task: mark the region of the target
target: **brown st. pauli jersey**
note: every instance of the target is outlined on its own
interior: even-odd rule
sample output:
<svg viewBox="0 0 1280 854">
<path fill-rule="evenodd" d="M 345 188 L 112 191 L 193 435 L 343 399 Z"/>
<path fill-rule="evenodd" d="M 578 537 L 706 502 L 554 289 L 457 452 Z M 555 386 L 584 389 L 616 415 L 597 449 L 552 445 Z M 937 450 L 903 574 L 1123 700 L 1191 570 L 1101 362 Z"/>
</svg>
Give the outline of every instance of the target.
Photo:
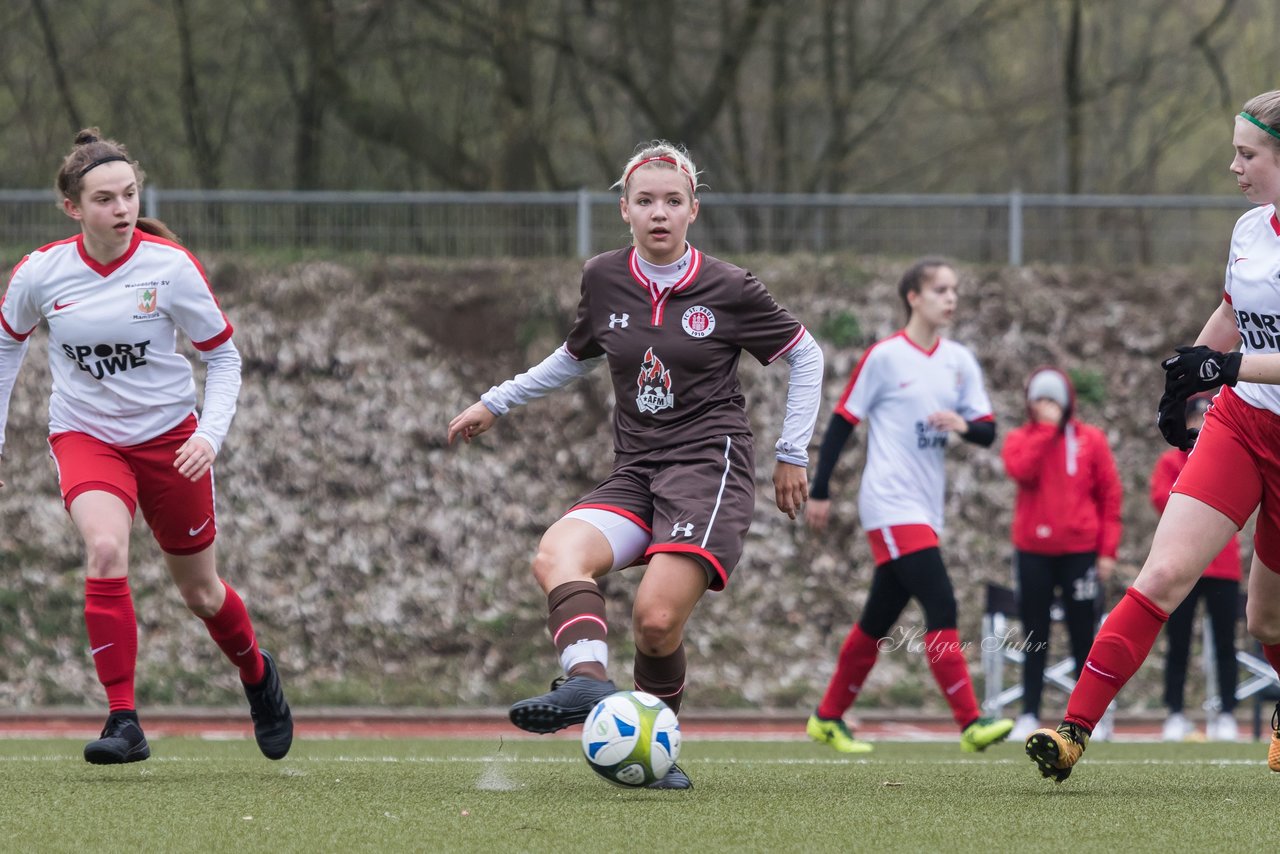
<svg viewBox="0 0 1280 854">
<path fill-rule="evenodd" d="M 774 300 L 765 287 L 750 272 L 692 249 L 685 274 L 665 292 L 643 275 L 633 247 L 597 255 L 584 265 L 577 318 L 565 342 L 567 352 L 577 360 L 606 356 L 615 392 L 615 451 L 620 454 L 636 454 L 690 443 L 717 436 L 751 434 L 737 370 L 740 353 L 745 350 L 765 365 L 784 355 L 804 337 L 804 327 Z"/>
</svg>

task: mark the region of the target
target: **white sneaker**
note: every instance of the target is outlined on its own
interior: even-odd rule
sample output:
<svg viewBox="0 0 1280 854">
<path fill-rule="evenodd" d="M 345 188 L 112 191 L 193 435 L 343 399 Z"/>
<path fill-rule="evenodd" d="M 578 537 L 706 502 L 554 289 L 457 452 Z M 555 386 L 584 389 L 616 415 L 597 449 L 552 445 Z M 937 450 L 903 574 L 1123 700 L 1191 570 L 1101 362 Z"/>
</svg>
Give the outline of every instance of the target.
<svg viewBox="0 0 1280 854">
<path fill-rule="evenodd" d="M 1162 739 L 1167 742 L 1180 742 L 1186 740 L 1194 731 L 1194 727 L 1183 713 L 1174 713 L 1169 715 L 1163 726 Z"/>
<path fill-rule="evenodd" d="M 1008 738 L 1012 742 L 1022 742 L 1041 726 L 1039 720 L 1036 716 L 1029 713 L 1024 713 L 1017 718 L 1014 726 Z"/>
<path fill-rule="evenodd" d="M 1227 712 L 1221 712 L 1214 716 L 1207 724 L 1207 736 L 1210 741 L 1235 742 L 1238 738 L 1238 729 L 1236 721 L 1233 715 Z"/>
</svg>

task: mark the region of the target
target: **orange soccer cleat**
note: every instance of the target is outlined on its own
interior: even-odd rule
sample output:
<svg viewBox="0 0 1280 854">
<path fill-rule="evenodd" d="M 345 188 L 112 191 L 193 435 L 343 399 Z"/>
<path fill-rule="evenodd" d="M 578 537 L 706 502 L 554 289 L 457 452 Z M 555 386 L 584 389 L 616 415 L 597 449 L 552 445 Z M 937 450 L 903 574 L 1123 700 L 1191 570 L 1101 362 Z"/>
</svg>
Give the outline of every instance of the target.
<svg viewBox="0 0 1280 854">
<path fill-rule="evenodd" d="M 1064 722 L 1056 730 L 1045 728 L 1036 731 L 1026 740 L 1026 753 L 1037 765 L 1042 776 L 1053 779 L 1060 783 L 1066 780 L 1075 764 L 1079 761 L 1088 743 L 1089 733 L 1077 725 Z"/>
</svg>

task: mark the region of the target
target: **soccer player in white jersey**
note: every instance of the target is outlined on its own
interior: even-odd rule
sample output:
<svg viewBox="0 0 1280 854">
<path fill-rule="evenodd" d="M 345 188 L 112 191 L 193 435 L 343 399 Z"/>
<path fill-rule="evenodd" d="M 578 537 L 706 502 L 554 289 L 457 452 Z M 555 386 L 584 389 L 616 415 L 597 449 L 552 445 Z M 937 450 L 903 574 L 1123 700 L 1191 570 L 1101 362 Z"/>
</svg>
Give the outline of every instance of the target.
<svg viewBox="0 0 1280 854">
<path fill-rule="evenodd" d="M 1012 728 L 1012 720 L 982 718 L 957 630 L 957 601 L 938 546 L 943 524 L 945 482 L 944 451 L 952 435 L 987 448 L 995 441 L 995 423 L 978 362 L 966 347 L 941 336 L 956 308 L 958 279 L 954 268 L 942 258 L 923 258 L 909 267 L 898 286 L 909 317 L 903 330 L 869 347 L 855 368 L 823 438 L 806 514 L 808 525 L 817 532 L 826 529 L 830 514 L 829 480 L 839 455 L 856 424 L 868 422 L 868 448 L 858 501 L 860 521 L 868 536 L 876 568 L 862 615 L 844 641 L 828 688 L 806 727 L 810 738 L 846 753 L 868 753 L 873 745 L 855 738 L 842 717 L 856 699 L 881 650 L 921 648 L 961 733 L 960 742 L 964 751 L 980 751 L 1005 738 Z M 925 614 L 924 634 L 918 638 L 905 628 L 892 635 L 891 630 L 911 598 L 918 599 Z"/>
<path fill-rule="evenodd" d="M 1193 450 L 1175 482 L 1139 576 L 1099 630 L 1069 701 L 1062 725 L 1039 730 L 1028 737 L 1025 749 L 1043 776 L 1062 782 L 1070 775 L 1103 711 L 1146 659 L 1162 626 L 1237 531 L 1258 510 L 1245 613 L 1249 632 L 1261 642 L 1266 659 L 1280 674 L 1280 286 L 1280 97 L 1280 89 L 1260 94 L 1246 102 L 1233 121 L 1234 156 L 1229 167 L 1245 197 L 1257 206 L 1239 218 L 1232 234 L 1222 299 L 1191 346 L 1180 346 L 1163 363 L 1167 381 L 1157 414 L 1161 432 L 1172 446 Z M 1196 437 L 1186 429 L 1185 403 L 1192 395 L 1218 389 Z M 1273 715 L 1268 760 L 1271 771 L 1280 772 L 1280 706 Z"/>
<path fill-rule="evenodd" d="M 647 563 L 634 600 L 632 626 L 636 650 L 633 674 L 637 688 L 660 697 L 678 713 L 685 688 L 684 625 L 706 590 L 724 590 L 740 556 L 756 505 L 752 435 L 737 371 L 744 350 L 764 365 L 783 360 L 790 368 L 786 413 L 775 451 L 774 496 L 777 509 L 795 519 L 807 496 L 807 449 L 820 401 L 823 360 L 820 348 L 798 320 L 778 305 L 759 280 L 743 269 L 700 252 L 685 240 L 698 211 L 696 169 L 684 149 L 659 142 L 641 147 L 622 171 L 620 212 L 633 234 L 633 245 L 596 256 L 584 265 L 578 316 L 563 346 L 537 366 L 491 390 L 450 422 L 447 439 L 471 441 L 510 409 L 565 385 L 605 362 L 615 388 L 613 472 L 544 533 L 531 569 L 547 598 L 549 630 L 565 676 L 556 679 L 550 692 L 514 703 L 509 713 L 513 724 L 527 731 L 549 733 L 584 721 L 596 702 L 618 690 L 609 678 L 605 601 L 595 579 L 637 563 Z M 687 789 L 692 786 L 684 770 L 675 766 L 654 788 Z"/>
<path fill-rule="evenodd" d="M 56 185 L 64 212 L 81 226 L 77 236 L 33 250 L 16 265 L 0 305 L 0 455 L 10 397 L 30 336 L 42 320 L 47 324 L 52 388 L 49 406 L 50 453 L 55 462 L 64 504 L 86 548 L 85 619 L 91 655 L 108 698 L 109 714 L 100 738 L 85 746 L 85 760 L 99 765 L 145 760 L 151 753 L 137 716 L 134 689 L 138 630 L 127 576 L 130 529 L 136 510 L 141 509 L 186 606 L 203 621 L 215 642 L 238 669 L 249 703 L 258 747 L 271 759 L 283 758 L 292 743 L 293 721 L 272 656 L 259 649 L 246 605 L 216 572 L 213 464 L 234 415 L 240 384 L 240 358 L 232 339 L 232 327 L 213 296 L 200 263 L 161 222 L 139 217 L 139 200 L 144 174 L 122 145 L 91 129 L 81 131 L 58 173 Z M 207 366 L 203 413 L 195 416 L 196 392 L 191 364 L 175 349 L 178 331 L 189 338 Z"/>
</svg>

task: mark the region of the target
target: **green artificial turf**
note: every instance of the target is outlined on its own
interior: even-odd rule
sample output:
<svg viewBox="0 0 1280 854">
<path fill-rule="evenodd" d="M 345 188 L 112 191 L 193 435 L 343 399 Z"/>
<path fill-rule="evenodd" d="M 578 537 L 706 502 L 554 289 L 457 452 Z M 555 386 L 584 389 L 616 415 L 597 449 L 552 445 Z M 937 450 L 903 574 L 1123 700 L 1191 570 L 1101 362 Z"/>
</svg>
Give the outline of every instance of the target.
<svg viewBox="0 0 1280 854">
<path fill-rule="evenodd" d="M 221 852 L 412 851 L 695 851 L 1263 851 L 1280 838 L 1280 777 L 1265 768 L 1265 744 L 1094 744 L 1070 780 L 1060 785 L 1041 779 L 1018 745 L 1001 745 L 971 757 L 951 743 L 882 743 L 867 757 L 844 758 L 825 747 L 804 743 L 686 741 L 681 761 L 696 785 L 688 792 L 629 791 L 606 784 L 587 769 L 573 740 L 480 741 L 404 740 L 298 742 L 286 760 L 270 763 L 248 742 L 166 738 L 153 740 L 150 761 L 104 768 L 83 763 L 78 740 L 0 740 L 0 849 L 7 851 L 217 851 Z"/>
</svg>

